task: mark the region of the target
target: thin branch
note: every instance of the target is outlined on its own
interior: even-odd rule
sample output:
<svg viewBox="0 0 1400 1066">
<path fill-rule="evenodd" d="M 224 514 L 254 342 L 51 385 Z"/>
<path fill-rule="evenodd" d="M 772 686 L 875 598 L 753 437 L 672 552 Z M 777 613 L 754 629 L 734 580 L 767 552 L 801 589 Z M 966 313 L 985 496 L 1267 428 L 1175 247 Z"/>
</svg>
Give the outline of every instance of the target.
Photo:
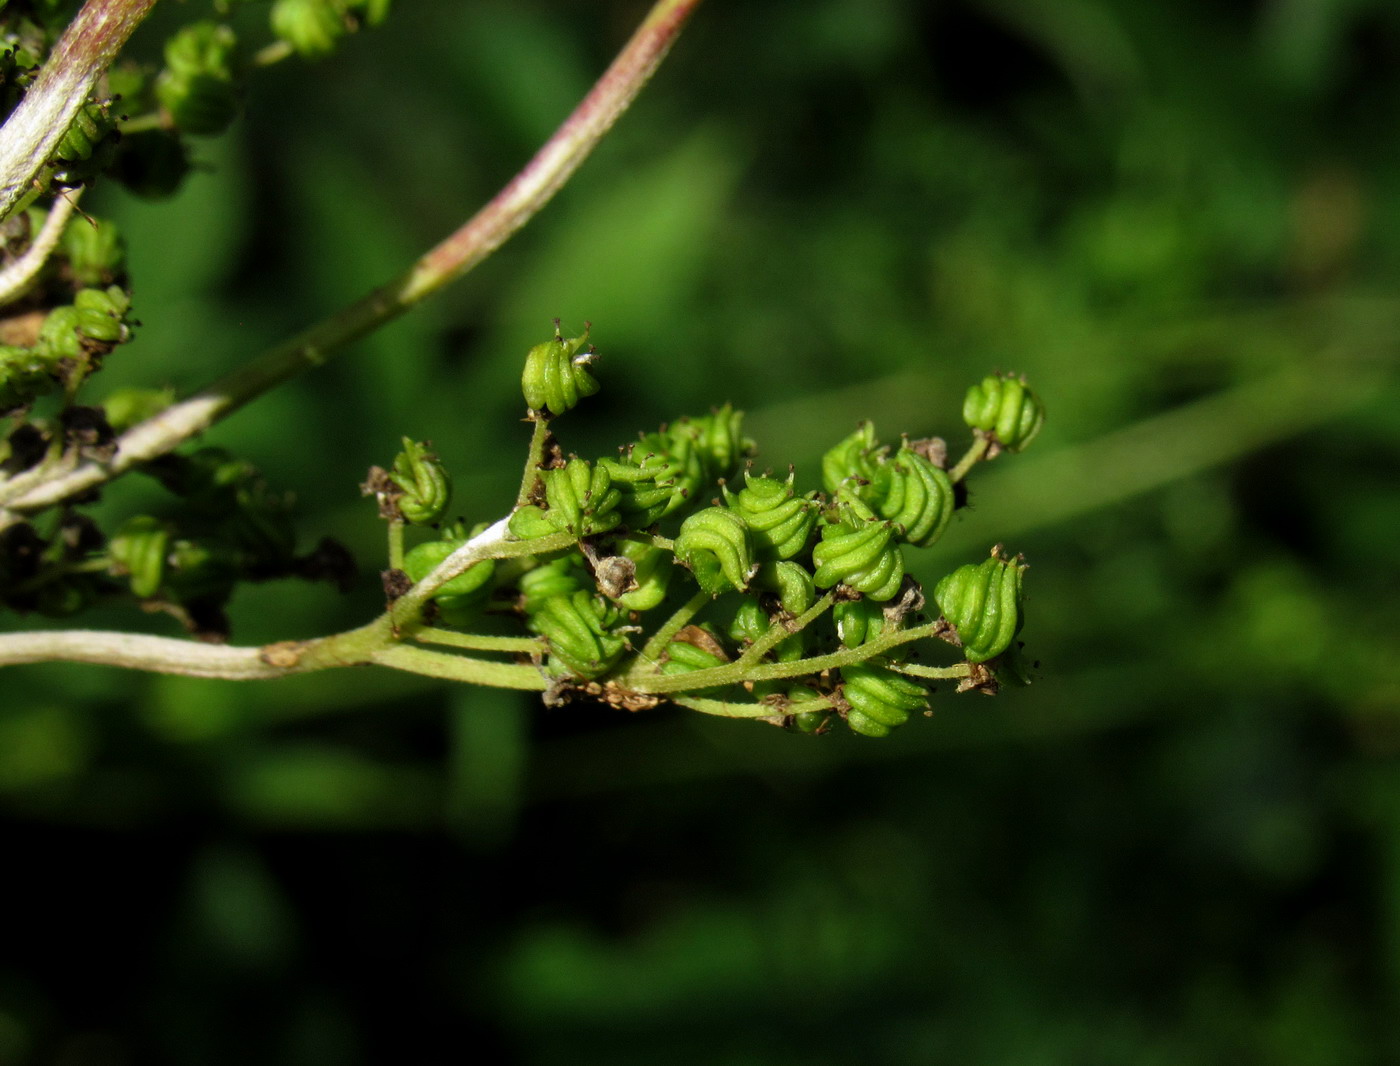
<svg viewBox="0 0 1400 1066">
<path fill-rule="evenodd" d="M 33 279 L 40 271 L 59 242 L 81 194 L 82 189 L 73 189 L 56 197 L 42 228 L 24 254 L 0 271 L 0 305 L 6 304 L 20 296 Z"/>
<path fill-rule="evenodd" d="M 0 634 L 0 666 L 52 661 L 78 662 L 197 677 L 231 680 L 270 679 L 298 671 L 294 668 L 279 667 L 262 656 L 266 649 L 206 644 L 186 639 L 93 630 L 63 630 Z"/>
<path fill-rule="evenodd" d="M 0 218 L 4 218 L 30 187 L 68 129 L 101 74 L 108 67 L 137 25 L 146 17 L 156 0 L 88 0 L 50 53 L 39 76 L 0 130 Z"/>
<path fill-rule="evenodd" d="M 0 501 L 12 514 L 0 514 L 0 529 L 16 520 L 18 513 L 41 510 L 105 482 L 139 464 L 166 453 L 275 386 L 326 361 L 354 341 L 401 314 L 477 265 L 531 219 L 571 176 L 633 100 L 664 57 L 700 0 L 659 0 L 629 42 L 585 98 L 531 161 L 473 218 L 416 262 L 410 269 L 343 310 L 272 349 L 188 398 L 127 431 L 118 439 L 116 456 L 108 462 L 90 462 L 14 498 L 0 490 Z"/>
</svg>

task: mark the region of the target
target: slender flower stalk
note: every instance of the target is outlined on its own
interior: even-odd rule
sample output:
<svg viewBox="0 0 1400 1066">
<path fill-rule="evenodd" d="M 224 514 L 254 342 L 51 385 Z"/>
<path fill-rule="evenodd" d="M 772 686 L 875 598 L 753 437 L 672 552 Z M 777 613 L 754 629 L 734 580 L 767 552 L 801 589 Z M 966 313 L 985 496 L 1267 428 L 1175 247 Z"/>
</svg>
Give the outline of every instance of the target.
<svg viewBox="0 0 1400 1066">
<path fill-rule="evenodd" d="M 112 460 L 87 462 L 18 494 L 0 488 L 0 530 L 24 514 L 42 510 L 104 483 L 134 467 L 169 452 L 280 383 L 327 361 L 355 341 L 400 315 L 476 266 L 537 214 L 594 149 L 656 70 L 700 0 L 658 0 L 623 50 L 582 101 L 527 165 L 476 215 L 400 275 L 336 313 L 121 435 Z M 148 7 L 155 0 L 93 1 L 87 7 Z"/>
</svg>

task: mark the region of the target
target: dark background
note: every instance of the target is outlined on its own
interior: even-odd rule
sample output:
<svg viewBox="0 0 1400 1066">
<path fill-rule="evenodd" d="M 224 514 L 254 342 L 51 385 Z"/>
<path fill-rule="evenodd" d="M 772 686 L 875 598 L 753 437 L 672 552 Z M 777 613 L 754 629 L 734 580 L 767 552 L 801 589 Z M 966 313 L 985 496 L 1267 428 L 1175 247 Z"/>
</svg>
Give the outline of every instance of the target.
<svg viewBox="0 0 1400 1066">
<path fill-rule="evenodd" d="M 364 574 L 352 595 L 299 585 L 250 587 L 231 612 L 239 644 L 314 636 L 360 623 L 381 607 L 382 529 L 356 484 L 408 434 L 433 440 L 456 475 L 456 508 L 473 521 L 497 517 L 510 502 L 526 438 L 517 383 L 522 354 L 561 318 L 571 331 L 592 320 L 605 390 L 558 426 L 568 448 L 596 455 L 667 419 L 733 400 L 769 464 L 815 482 L 819 454 L 867 416 L 883 435 L 959 433 L 962 390 L 995 368 L 1026 371 L 1050 409 L 1041 439 L 973 475 L 973 507 L 912 567 L 929 581 L 1001 541 L 1030 558 L 1025 642 L 1042 665 L 1035 685 L 994 699 L 938 693 L 934 713 L 880 742 L 845 735 L 811 739 L 674 710 L 634 716 L 364 670 L 241 686 L 61 665 L 6 670 L 0 707 L 0 1064 L 629 1063 L 1354 1064 L 1400 1062 L 1400 493 L 1400 389 L 1400 10 L 1386 0 L 709 0 L 636 107 L 553 204 L 489 263 L 418 311 L 210 432 L 299 496 L 306 544 L 329 532 L 354 547 Z M 315 66 L 293 60 L 261 73 L 232 135 L 198 145 L 202 169 L 172 203 L 146 204 L 108 187 L 85 203 L 128 233 L 141 333 L 97 382 L 197 386 L 386 279 L 471 214 L 525 161 L 602 70 L 646 8 L 637 2 L 401 0 L 389 24 Z M 166 3 L 132 47 L 157 50 L 164 28 L 207 9 Z M 116 517 L 150 505 L 155 491 L 128 478 L 102 504 Z M 168 621 L 112 609 L 93 624 L 174 633 Z M 255 36 L 262 5 L 239 11 Z"/>
</svg>

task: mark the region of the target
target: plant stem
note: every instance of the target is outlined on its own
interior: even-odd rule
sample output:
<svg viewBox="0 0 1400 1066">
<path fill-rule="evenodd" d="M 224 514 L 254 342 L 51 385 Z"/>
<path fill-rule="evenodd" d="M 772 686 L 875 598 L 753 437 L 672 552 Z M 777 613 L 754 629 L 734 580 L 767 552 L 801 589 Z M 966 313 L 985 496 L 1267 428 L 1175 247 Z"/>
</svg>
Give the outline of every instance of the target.
<svg viewBox="0 0 1400 1066">
<path fill-rule="evenodd" d="M 403 565 L 404 549 L 404 528 L 405 524 L 402 519 L 390 518 L 387 523 L 387 555 L 388 567 L 392 569 L 401 570 Z"/>
<path fill-rule="evenodd" d="M 747 666 L 756 662 L 765 654 L 784 639 L 800 631 L 832 606 L 836 592 L 832 590 L 816 601 L 811 607 L 794 621 L 792 628 L 777 622 L 747 649 L 736 661 L 736 665 Z"/>
<path fill-rule="evenodd" d="M 426 626 L 412 631 L 412 638 L 419 641 L 474 651 L 490 651 L 532 654 L 539 653 L 544 649 L 540 638 L 482 635 L 456 632 L 435 627 Z"/>
<path fill-rule="evenodd" d="M 956 484 L 962 480 L 976 463 L 982 460 L 990 447 L 991 438 L 979 433 L 973 443 L 955 466 L 949 472 L 949 480 Z"/>
<path fill-rule="evenodd" d="M 649 673 L 660 670 L 659 659 L 671 639 L 713 598 L 702 590 L 696 593 L 671 616 L 649 639 L 638 656 L 641 663 L 646 664 Z"/>
<path fill-rule="evenodd" d="M 322 365 L 354 341 L 401 314 L 476 266 L 532 218 L 570 177 L 625 110 L 656 69 L 700 0 L 659 0 L 600 80 L 528 164 L 475 216 L 401 274 L 339 312 L 273 348 L 191 396 L 128 430 L 118 439 L 116 455 L 110 461 L 86 463 L 15 498 L 0 488 L 0 504 L 15 514 L 0 512 L 0 530 L 17 520 L 16 513 L 37 511 L 94 487 L 171 450 L 270 389 L 311 368 Z M 149 7 L 155 0 L 90 0 L 89 6 Z"/>
<path fill-rule="evenodd" d="M 153 6 L 156 0 L 88 0 L 67 28 L 44 63 L 40 75 L 0 130 L 0 219 L 6 218 L 21 196 L 30 189 L 87 98 L 97 80 Z"/>
<path fill-rule="evenodd" d="M 46 262 L 58 243 L 82 193 L 82 189 L 78 188 L 56 196 L 40 232 L 26 252 L 0 272 L 0 305 L 6 304 L 20 296 Z"/>
<path fill-rule="evenodd" d="M 519 492 L 516 501 L 517 508 L 526 506 L 530 501 L 530 497 L 539 478 L 539 469 L 544 457 L 545 446 L 549 436 L 548 422 L 541 412 L 532 412 L 532 434 Z"/>
</svg>

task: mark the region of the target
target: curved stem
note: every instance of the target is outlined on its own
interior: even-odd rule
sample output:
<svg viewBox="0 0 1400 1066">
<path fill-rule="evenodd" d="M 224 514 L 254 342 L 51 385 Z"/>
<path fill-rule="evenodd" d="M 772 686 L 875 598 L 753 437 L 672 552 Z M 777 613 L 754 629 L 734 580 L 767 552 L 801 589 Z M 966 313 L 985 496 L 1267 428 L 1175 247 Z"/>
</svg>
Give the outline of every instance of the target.
<svg viewBox="0 0 1400 1066">
<path fill-rule="evenodd" d="M 26 252 L 0 272 L 0 306 L 9 303 L 20 295 L 42 268 L 59 242 L 83 190 L 79 187 L 56 196 L 42 228 Z"/>
<path fill-rule="evenodd" d="M 265 392 L 304 371 L 323 364 L 354 341 L 401 314 L 476 266 L 532 218 L 571 176 L 625 110 L 656 69 L 700 0 L 658 0 L 624 49 L 579 105 L 529 163 L 475 216 L 401 274 L 339 312 L 277 346 L 191 396 L 128 430 L 118 439 L 116 455 L 108 462 L 88 462 L 15 498 L 0 489 L 0 503 L 16 513 L 37 511 L 108 481 L 135 466 L 166 453 Z M 0 516 L 0 529 L 16 520 L 13 514 Z M 126 5 L 148 5 L 155 0 L 125 0 Z M 121 0 L 104 0 L 108 7 Z"/>
<path fill-rule="evenodd" d="M 696 593 L 671 616 L 649 639 L 637 657 L 649 672 L 660 671 L 659 659 L 674 636 L 713 598 L 702 590 Z"/>
<path fill-rule="evenodd" d="M 956 484 L 964 478 L 974 465 L 985 457 L 991 442 L 991 438 L 979 432 L 973 443 L 955 466 L 949 472 L 949 480 Z"/>
<path fill-rule="evenodd" d="M 761 636 L 735 661 L 735 665 L 745 667 L 756 662 L 771 649 L 788 637 L 800 631 L 832 606 L 836 592 L 832 590 L 819 599 L 805 612 L 796 619 L 791 628 L 779 623 L 774 624 Z"/>
</svg>

